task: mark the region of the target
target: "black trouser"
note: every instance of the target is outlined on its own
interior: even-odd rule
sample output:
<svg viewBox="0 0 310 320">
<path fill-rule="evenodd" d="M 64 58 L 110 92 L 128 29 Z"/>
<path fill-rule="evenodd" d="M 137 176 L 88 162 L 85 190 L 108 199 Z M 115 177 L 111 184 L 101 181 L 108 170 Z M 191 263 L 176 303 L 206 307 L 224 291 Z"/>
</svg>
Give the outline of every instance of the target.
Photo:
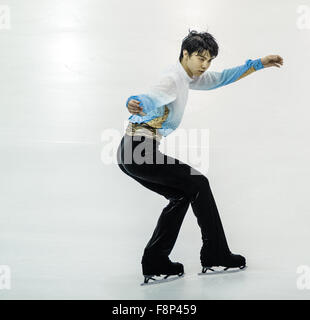
<svg viewBox="0 0 310 320">
<path fill-rule="evenodd" d="M 220 254 L 224 254 L 230 252 L 214 198 L 211 191 L 208 178 L 187 164 L 164 154 L 158 149 L 160 142 L 144 136 L 130 136 L 126 134 L 122 137 L 117 153 L 117 158 L 120 169 L 145 187 L 155 192 L 164 196 L 169 202 L 160 215 L 157 225 L 152 236 L 144 250 L 144 255 L 156 257 L 159 256 L 169 256 L 173 248 L 184 218 L 190 204 L 196 217 L 201 230 L 204 248 L 208 248 L 207 252 L 214 257 Z M 133 203 L 137 196 L 133 195 Z M 140 160 L 144 157 L 145 162 Z"/>
</svg>

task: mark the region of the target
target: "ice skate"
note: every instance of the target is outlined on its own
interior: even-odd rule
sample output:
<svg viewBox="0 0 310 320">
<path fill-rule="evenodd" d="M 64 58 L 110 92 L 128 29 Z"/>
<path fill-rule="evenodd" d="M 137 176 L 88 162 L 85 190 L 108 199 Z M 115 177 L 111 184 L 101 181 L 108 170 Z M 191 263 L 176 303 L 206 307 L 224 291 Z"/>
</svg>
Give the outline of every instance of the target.
<svg viewBox="0 0 310 320">
<path fill-rule="evenodd" d="M 202 269 L 202 273 L 200 274 L 206 274 L 208 270 L 209 271 L 216 273 L 224 271 L 226 271 L 229 269 L 235 268 L 244 269 L 246 266 L 246 260 L 242 255 L 234 254 L 230 252 L 224 255 L 219 256 L 219 255 L 212 256 L 208 255 L 210 256 L 203 255 L 203 249 L 202 251 L 201 259 Z M 215 270 L 214 266 L 215 267 L 224 267 L 224 269 L 219 270 Z M 238 271 L 240 270 L 234 270 L 235 271 L 233 272 Z"/>
<path fill-rule="evenodd" d="M 184 272 L 184 265 L 178 262 L 171 262 L 169 258 L 165 257 L 166 258 L 159 258 L 155 259 L 145 258 L 142 259 L 142 268 L 144 277 L 144 281 L 141 285 L 155 284 L 175 280 L 183 276 Z M 163 278 L 156 279 L 155 276 L 159 277 L 164 276 Z M 169 276 L 177 276 L 172 278 L 168 279 Z M 150 282 L 148 281 L 153 280 Z"/>
</svg>

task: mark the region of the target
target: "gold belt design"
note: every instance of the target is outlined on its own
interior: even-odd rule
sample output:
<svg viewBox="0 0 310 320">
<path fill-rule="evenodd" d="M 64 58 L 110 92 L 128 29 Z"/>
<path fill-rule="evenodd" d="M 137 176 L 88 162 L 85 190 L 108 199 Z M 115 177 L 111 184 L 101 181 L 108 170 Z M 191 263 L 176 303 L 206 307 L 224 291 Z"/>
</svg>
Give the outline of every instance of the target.
<svg viewBox="0 0 310 320">
<path fill-rule="evenodd" d="M 149 121 L 148 123 L 131 123 L 130 121 L 126 129 L 126 134 L 130 135 L 131 136 L 145 136 L 159 141 L 162 139 L 162 135 L 157 131 L 162 127 L 162 123 L 167 119 L 169 112 L 169 110 L 167 106 L 165 106 L 165 111 L 163 116 L 154 119 Z"/>
</svg>

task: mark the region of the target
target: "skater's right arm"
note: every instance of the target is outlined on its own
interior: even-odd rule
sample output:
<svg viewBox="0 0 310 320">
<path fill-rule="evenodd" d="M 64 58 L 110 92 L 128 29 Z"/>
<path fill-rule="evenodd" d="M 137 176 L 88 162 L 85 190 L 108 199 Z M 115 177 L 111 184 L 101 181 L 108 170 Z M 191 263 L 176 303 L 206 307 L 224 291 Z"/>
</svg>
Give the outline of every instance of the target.
<svg viewBox="0 0 310 320">
<path fill-rule="evenodd" d="M 131 96 L 127 99 L 126 104 L 129 112 L 133 114 L 143 116 L 154 110 L 159 107 L 166 105 L 172 102 L 176 99 L 177 95 L 177 89 L 175 81 L 172 76 L 165 76 L 160 79 L 159 83 L 151 87 L 146 93 L 137 95 Z"/>
</svg>

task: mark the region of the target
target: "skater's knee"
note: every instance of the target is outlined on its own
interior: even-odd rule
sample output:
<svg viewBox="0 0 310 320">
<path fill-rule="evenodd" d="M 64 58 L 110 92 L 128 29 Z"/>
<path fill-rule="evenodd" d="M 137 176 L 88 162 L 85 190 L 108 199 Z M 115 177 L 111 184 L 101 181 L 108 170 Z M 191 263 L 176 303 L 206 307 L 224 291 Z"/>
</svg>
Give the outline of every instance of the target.
<svg viewBox="0 0 310 320">
<path fill-rule="evenodd" d="M 178 198 L 177 200 L 178 202 L 183 204 L 184 203 L 190 202 L 190 198 L 188 196 L 184 195 L 184 196 Z"/>
<path fill-rule="evenodd" d="M 199 179 L 199 185 L 203 186 L 201 187 L 208 186 L 209 186 L 209 181 L 207 177 L 203 175 L 200 175 L 198 179 Z"/>
<path fill-rule="evenodd" d="M 188 195 L 184 193 L 183 195 L 176 195 L 168 197 L 167 198 L 170 202 L 171 203 L 175 203 L 184 204 L 191 201 L 191 199 L 190 195 Z"/>
<path fill-rule="evenodd" d="M 189 193 L 189 197 L 191 202 L 197 199 L 198 195 L 204 193 L 209 187 L 209 181 L 207 177 L 202 175 L 195 177 L 195 179 L 193 179 L 193 183 L 191 185 L 188 189 Z"/>
</svg>

